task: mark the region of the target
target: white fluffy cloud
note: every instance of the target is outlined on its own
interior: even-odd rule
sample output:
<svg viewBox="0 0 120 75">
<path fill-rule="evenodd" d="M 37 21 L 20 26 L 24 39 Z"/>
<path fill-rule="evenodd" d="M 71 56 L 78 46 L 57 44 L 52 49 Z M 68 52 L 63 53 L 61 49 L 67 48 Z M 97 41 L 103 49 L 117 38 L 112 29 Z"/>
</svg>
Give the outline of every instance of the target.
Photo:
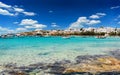
<svg viewBox="0 0 120 75">
<path fill-rule="evenodd" d="M 107 14 L 103 13 L 95 13 L 100 16 L 105 16 Z"/>
<path fill-rule="evenodd" d="M 97 15 L 91 15 L 90 18 L 94 19 L 98 19 L 101 18 Z"/>
<path fill-rule="evenodd" d="M 88 18 L 94 19 L 98 19 L 106 15 L 105 13 L 97 13 L 92 15 Z"/>
<path fill-rule="evenodd" d="M 77 21 L 71 24 L 69 28 L 71 29 L 74 28 L 79 28 L 84 27 L 82 26 L 90 21 L 86 18 L 88 17 L 79 17 Z"/>
<path fill-rule="evenodd" d="M 12 22 L 15 24 L 19 24 L 20 26 L 20 27 L 13 30 L 8 28 L 2 27 L 0 25 L 0 34 L 10 33 L 23 32 L 28 31 L 32 29 L 37 30 L 42 30 L 42 29 L 47 27 L 47 26 L 43 24 L 38 24 L 40 23 L 36 20 L 28 19 L 23 19 L 20 23 L 18 22 Z"/>
<path fill-rule="evenodd" d="M 13 16 L 15 15 L 11 13 L 7 10 L 1 9 L 0 7 L 0 14 L 3 15 Z"/>
<path fill-rule="evenodd" d="M 23 12 L 23 14 L 25 14 L 27 16 L 32 16 L 37 15 L 33 12 Z"/>
<path fill-rule="evenodd" d="M 115 6 L 113 7 L 109 8 L 111 9 L 115 9 L 120 8 L 120 6 Z"/>
<path fill-rule="evenodd" d="M 42 29 L 48 27 L 46 25 L 40 24 L 35 24 L 33 25 L 29 26 L 31 25 L 27 26 L 25 26 L 25 28 L 30 29 Z"/>
<path fill-rule="evenodd" d="M 19 12 L 24 12 L 24 9 L 16 7 L 14 7 L 14 11 Z"/>
<path fill-rule="evenodd" d="M 88 20 L 90 21 L 86 24 L 91 25 L 93 25 L 101 23 L 101 21 L 99 20 Z"/>
<path fill-rule="evenodd" d="M 13 7 L 14 10 L 12 10 L 19 14 L 23 14 L 27 16 L 33 16 L 37 15 L 33 12 L 28 12 L 23 9 L 24 8 Z"/>
<path fill-rule="evenodd" d="M 0 3 L 0 7 L 5 8 L 10 8 L 12 6 L 2 3 L 1 1 Z"/>
<path fill-rule="evenodd" d="M 23 19 L 19 25 L 21 25 L 28 29 L 42 29 L 47 27 L 47 26 L 43 24 L 39 24 L 37 20 L 27 19 Z"/>
<path fill-rule="evenodd" d="M 30 19 L 23 19 L 20 24 L 21 25 L 31 25 L 39 23 L 38 22 L 38 21 Z"/>
<path fill-rule="evenodd" d="M 26 10 L 17 6 L 14 6 L 8 5 L 4 3 L 0 2 L 0 14 L 2 15 L 15 16 L 20 15 L 18 14 L 23 14 L 27 16 L 32 16 L 37 15 L 33 12 L 24 11 Z"/>
<path fill-rule="evenodd" d="M 82 23 L 88 23 L 90 21 L 86 18 L 88 17 L 79 17 L 77 21 L 77 22 Z"/>
<path fill-rule="evenodd" d="M 69 29 L 80 28 L 85 26 L 83 25 L 93 25 L 101 23 L 101 21 L 99 20 L 90 20 L 86 18 L 88 17 L 79 17 L 78 20 L 70 25 Z"/>
<path fill-rule="evenodd" d="M 28 12 L 23 9 L 24 8 L 13 7 L 14 11 L 18 13 L 21 13 L 27 16 L 32 16 L 37 15 L 33 12 Z"/>
</svg>

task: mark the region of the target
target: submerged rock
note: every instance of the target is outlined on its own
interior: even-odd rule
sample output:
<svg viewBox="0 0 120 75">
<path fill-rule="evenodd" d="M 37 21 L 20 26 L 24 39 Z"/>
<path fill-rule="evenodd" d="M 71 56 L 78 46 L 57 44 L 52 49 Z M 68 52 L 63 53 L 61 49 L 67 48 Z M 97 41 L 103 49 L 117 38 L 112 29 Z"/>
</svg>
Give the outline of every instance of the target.
<svg viewBox="0 0 120 75">
<path fill-rule="evenodd" d="M 120 60 L 120 50 L 118 50 L 120 49 L 111 51 L 107 52 L 109 53 L 109 55 L 114 57 Z"/>
<path fill-rule="evenodd" d="M 39 53 L 38 55 L 42 56 L 47 55 L 51 54 L 49 53 L 51 52 L 47 52 L 43 53 Z"/>
<path fill-rule="evenodd" d="M 4 70 L 6 71 L 2 71 L 0 74 L 1 75 L 28 75 L 26 72 L 20 71 L 8 70 Z"/>
<path fill-rule="evenodd" d="M 103 72 L 95 74 L 96 75 L 120 75 L 120 72 Z"/>
<path fill-rule="evenodd" d="M 80 56 L 77 56 L 75 59 L 77 64 L 80 63 L 88 63 L 92 62 L 98 58 L 105 57 L 107 55 L 84 55 Z"/>
<path fill-rule="evenodd" d="M 50 72 L 47 73 L 54 74 L 62 74 L 65 69 L 65 67 L 60 66 L 56 66 L 52 65 L 54 66 L 49 66 L 50 68 Z"/>
<path fill-rule="evenodd" d="M 61 61 L 57 61 L 54 63 L 52 64 L 58 66 L 67 64 L 72 63 L 70 60 L 63 60 Z"/>
<path fill-rule="evenodd" d="M 29 65 L 29 68 L 34 69 L 47 69 L 46 65 L 48 64 L 44 63 L 36 63 L 38 64 L 33 64 Z"/>
<path fill-rule="evenodd" d="M 94 75 L 92 73 L 86 72 L 73 72 L 75 73 L 71 73 L 61 74 L 64 75 Z"/>
<path fill-rule="evenodd" d="M 5 68 L 13 68 L 17 66 L 16 63 L 10 63 L 3 65 Z"/>
</svg>

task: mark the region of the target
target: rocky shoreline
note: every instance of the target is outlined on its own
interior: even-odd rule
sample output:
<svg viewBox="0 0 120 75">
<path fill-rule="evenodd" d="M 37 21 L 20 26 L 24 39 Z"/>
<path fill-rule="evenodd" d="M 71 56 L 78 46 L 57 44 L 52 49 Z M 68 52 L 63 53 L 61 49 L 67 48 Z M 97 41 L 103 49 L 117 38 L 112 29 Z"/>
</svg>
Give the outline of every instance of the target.
<svg viewBox="0 0 120 75">
<path fill-rule="evenodd" d="M 69 60 L 56 61 L 55 63 L 40 63 L 32 64 L 28 66 L 22 66 L 18 67 L 17 65 L 12 63 L 4 65 L 0 65 L 0 75 L 120 75 L 120 50 L 115 50 L 113 51 L 109 51 L 108 54 L 104 55 L 89 55 L 77 56 L 75 59 L 76 62 L 72 62 Z"/>
</svg>

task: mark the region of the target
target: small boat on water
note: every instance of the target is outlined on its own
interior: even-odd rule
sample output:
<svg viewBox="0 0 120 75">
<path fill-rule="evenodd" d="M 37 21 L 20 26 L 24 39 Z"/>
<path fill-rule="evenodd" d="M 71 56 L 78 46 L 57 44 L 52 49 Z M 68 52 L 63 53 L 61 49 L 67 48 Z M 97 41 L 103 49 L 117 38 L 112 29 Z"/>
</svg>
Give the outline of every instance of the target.
<svg viewBox="0 0 120 75">
<path fill-rule="evenodd" d="M 16 35 L 12 34 L 8 34 L 4 35 L 1 35 L 0 38 L 12 38 Z"/>
<path fill-rule="evenodd" d="M 51 37 L 49 35 L 45 35 L 44 37 Z"/>
<path fill-rule="evenodd" d="M 70 36 L 65 36 L 61 38 L 67 39 L 70 39 Z"/>
<path fill-rule="evenodd" d="M 96 38 L 103 39 L 108 38 L 105 36 L 96 36 Z"/>
</svg>

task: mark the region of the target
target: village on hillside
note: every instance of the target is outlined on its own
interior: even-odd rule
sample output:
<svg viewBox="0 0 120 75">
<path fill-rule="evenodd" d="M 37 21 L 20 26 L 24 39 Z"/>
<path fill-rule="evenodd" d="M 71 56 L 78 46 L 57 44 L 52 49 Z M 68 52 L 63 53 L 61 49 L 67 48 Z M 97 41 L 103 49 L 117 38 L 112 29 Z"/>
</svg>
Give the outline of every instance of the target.
<svg viewBox="0 0 120 75">
<path fill-rule="evenodd" d="M 42 36 L 40 37 L 45 36 L 45 37 L 48 36 L 69 36 L 73 35 L 78 36 L 106 36 L 104 35 L 111 36 L 120 36 L 120 28 L 105 27 L 95 28 L 90 27 L 88 28 L 82 28 L 78 29 L 77 28 L 75 29 L 58 30 L 38 30 L 25 32 L 13 33 L 9 33 L 1 35 L 0 36 L 1 38 L 10 37 L 15 37 L 30 36 Z"/>
</svg>

